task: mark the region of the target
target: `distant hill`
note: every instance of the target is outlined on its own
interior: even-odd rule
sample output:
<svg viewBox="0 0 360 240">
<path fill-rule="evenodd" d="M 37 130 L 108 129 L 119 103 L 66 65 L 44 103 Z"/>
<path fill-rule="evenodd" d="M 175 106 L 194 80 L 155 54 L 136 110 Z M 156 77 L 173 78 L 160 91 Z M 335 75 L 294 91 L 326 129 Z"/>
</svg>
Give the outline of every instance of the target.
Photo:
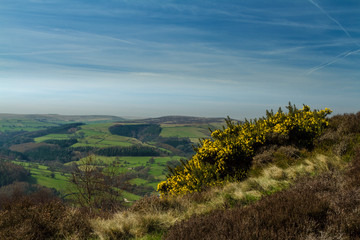
<svg viewBox="0 0 360 240">
<path fill-rule="evenodd" d="M 133 119 L 125 118 L 116 116 L 106 115 L 71 115 L 49 114 L 18 114 L 0 113 L 0 121 L 13 120 L 31 121 L 51 123 L 64 123 L 77 122 L 90 123 L 111 122 L 136 123 L 159 124 L 199 124 L 220 123 L 224 123 L 224 118 L 208 118 L 204 117 L 182 116 L 166 116 L 155 118 Z"/>
<path fill-rule="evenodd" d="M 120 122 L 126 120 L 123 118 L 115 116 L 103 115 L 70 115 L 48 114 L 14 114 L 0 113 L 0 120 L 14 120 L 12 119 L 21 120 L 28 120 L 42 122 L 82 122 L 86 123 L 91 122 Z"/>
<path fill-rule="evenodd" d="M 224 118 L 208 118 L 202 117 L 182 116 L 166 116 L 162 117 L 155 118 L 139 119 L 130 121 L 133 122 L 131 123 L 138 122 L 152 124 L 199 124 L 218 123 L 222 123 L 224 122 Z"/>
</svg>

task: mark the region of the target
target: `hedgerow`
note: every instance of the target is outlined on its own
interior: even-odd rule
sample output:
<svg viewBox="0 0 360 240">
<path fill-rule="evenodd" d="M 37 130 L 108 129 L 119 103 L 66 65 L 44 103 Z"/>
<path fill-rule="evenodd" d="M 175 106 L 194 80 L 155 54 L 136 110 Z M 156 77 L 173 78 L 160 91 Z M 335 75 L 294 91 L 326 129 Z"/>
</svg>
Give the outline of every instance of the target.
<svg viewBox="0 0 360 240">
<path fill-rule="evenodd" d="M 272 110 L 266 112 L 266 117 L 243 122 L 241 123 L 235 123 L 228 118 L 226 123 L 228 127 L 211 132 L 211 139 L 205 139 L 200 142 L 199 146 L 194 149 L 196 153 L 190 160 L 183 162 L 181 166 L 170 169 L 170 173 L 167 177 L 166 181 L 161 182 L 158 186 L 158 191 L 163 195 L 182 195 L 187 193 L 200 191 L 206 187 L 223 184 L 231 180 L 244 178 L 248 170 L 257 151 L 262 147 L 273 144 L 282 145 L 291 145 L 299 147 L 312 148 L 314 141 L 328 125 L 328 119 L 325 117 L 333 111 L 327 108 L 323 110 L 311 110 L 309 106 L 305 105 L 300 109 L 290 104 L 286 107 L 289 111 L 285 114 L 280 108 L 275 114 Z"/>
</svg>

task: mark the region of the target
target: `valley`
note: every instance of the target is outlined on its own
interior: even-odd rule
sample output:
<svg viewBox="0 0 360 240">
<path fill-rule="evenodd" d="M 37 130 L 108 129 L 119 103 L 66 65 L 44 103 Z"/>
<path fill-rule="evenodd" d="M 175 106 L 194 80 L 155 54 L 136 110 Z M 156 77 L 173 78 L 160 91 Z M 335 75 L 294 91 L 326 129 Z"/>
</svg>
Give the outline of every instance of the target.
<svg viewBox="0 0 360 240">
<path fill-rule="evenodd" d="M 138 120 L 127 120 L 123 118 L 108 116 L 73 116 L 51 115 L 26 115 L 0 114 L 0 156 L 2 160 L 8 160 L 15 164 L 22 166 L 29 171 L 31 176 L 28 181 L 33 184 L 37 184 L 53 189 L 62 197 L 69 195 L 69 179 L 74 165 L 81 165 L 82 160 L 94 155 L 97 165 L 106 170 L 116 171 L 122 177 L 126 183 L 121 191 L 123 196 L 130 202 L 135 201 L 146 195 L 156 194 L 156 188 L 158 183 L 166 179 L 168 168 L 178 165 L 181 159 L 187 160 L 194 153 L 193 148 L 201 139 L 210 137 L 210 130 L 221 128 L 224 124 L 224 120 L 219 118 L 203 118 L 176 116 Z"/>
</svg>

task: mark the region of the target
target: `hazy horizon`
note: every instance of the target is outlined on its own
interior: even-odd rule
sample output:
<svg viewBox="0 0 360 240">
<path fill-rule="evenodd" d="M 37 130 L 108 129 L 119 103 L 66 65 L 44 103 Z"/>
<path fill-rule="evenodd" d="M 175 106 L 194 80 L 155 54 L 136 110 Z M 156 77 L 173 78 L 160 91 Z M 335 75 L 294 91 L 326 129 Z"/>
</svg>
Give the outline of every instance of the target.
<svg viewBox="0 0 360 240">
<path fill-rule="evenodd" d="M 141 117 L 156 117 L 172 115 L 207 117 L 231 117 L 237 119 L 260 117 L 265 114 L 265 110 L 283 108 L 290 102 L 300 107 L 305 103 L 315 109 L 330 108 L 336 113 L 357 112 L 360 98 L 360 57 L 360 2 L 353 0 L 344 1 L 328 0 L 276 0 L 271 2 L 263 0 L 222 1 L 218 0 L 207 1 L 143 0 L 134 1 L 122 0 L 2 0 L 0 6 L 0 113 L 29 114 L 102 115 Z"/>
<path fill-rule="evenodd" d="M 100 116 L 119 117 L 119 118 L 130 119 L 134 120 L 135 119 L 157 118 L 164 117 L 189 117 L 208 118 L 222 118 L 226 119 L 226 117 L 211 117 L 192 115 L 173 115 L 145 116 L 124 116 L 118 115 L 98 114 L 67 114 L 47 113 L 14 113 L 4 112 L 0 112 L 0 115 L 17 115 L 21 116 L 26 115 L 36 115 L 55 116 Z"/>
</svg>

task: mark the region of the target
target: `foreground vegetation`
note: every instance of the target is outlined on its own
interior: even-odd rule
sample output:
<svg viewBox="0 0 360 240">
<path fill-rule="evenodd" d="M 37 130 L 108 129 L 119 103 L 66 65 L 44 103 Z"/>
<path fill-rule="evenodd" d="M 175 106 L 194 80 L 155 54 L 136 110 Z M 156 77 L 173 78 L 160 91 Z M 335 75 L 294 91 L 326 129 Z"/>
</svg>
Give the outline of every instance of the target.
<svg viewBox="0 0 360 240">
<path fill-rule="evenodd" d="M 252 152 L 244 158 L 237 158 L 232 154 L 225 160 L 220 158 L 221 148 L 216 145 L 217 139 L 231 144 L 236 143 L 236 138 L 243 139 L 242 135 L 231 130 L 238 129 L 243 130 L 244 126 L 231 124 L 229 130 L 215 131 L 214 135 L 227 134 L 224 138 L 219 137 L 208 140 L 208 144 L 215 144 L 214 159 L 221 164 L 228 164 L 227 159 L 246 159 L 245 174 L 238 174 L 235 168 L 223 167 L 228 170 L 225 175 L 215 174 L 213 180 L 222 182 L 213 186 L 207 181 L 194 191 L 176 192 L 180 194 L 168 194 L 164 190 L 161 198 L 155 195 L 144 197 L 130 206 L 124 204 L 104 210 L 106 205 L 100 205 L 95 208 L 88 205 L 71 205 L 59 199 L 55 193 L 38 186 L 15 182 L 0 188 L 0 239 L 7 239 L 44 239 L 225 239 L 357 239 L 360 234 L 359 225 L 360 193 L 360 113 L 339 115 L 326 119 L 326 112 L 306 113 L 310 110 L 305 107 L 299 110 L 292 108 L 295 114 L 299 111 L 305 112 L 300 121 L 294 132 L 289 128 L 282 128 L 282 120 L 277 132 L 264 136 L 264 144 L 247 145 Z M 246 123 L 247 128 L 272 118 L 277 115 L 270 112 L 265 119 Z M 185 168 L 191 160 L 186 162 L 176 171 L 167 175 L 170 179 Z M 203 144 L 199 146 L 197 153 L 192 159 L 199 158 Z M 314 122 L 310 116 L 317 114 L 321 115 Z M 106 183 L 107 175 L 105 175 L 101 184 Z M 91 167 L 88 172 L 97 172 Z M 202 172 L 196 171 L 197 176 L 201 176 Z M 16 180 L 8 179 L 6 184 Z M 138 184 L 142 180 L 134 179 Z M 297 126 L 292 123 L 287 126 Z M 205 148 L 205 153 L 211 148 Z"/>
<path fill-rule="evenodd" d="M 326 117 L 332 111 L 328 109 L 319 111 L 315 110 L 311 111 L 309 107 L 305 105 L 303 109 L 298 109 L 290 104 L 287 108 L 289 113 L 285 113 L 280 109 L 275 115 L 272 111 L 267 113 L 266 117 L 251 121 L 246 121 L 242 123 L 233 124 L 230 119 L 227 122 L 227 127 L 222 130 L 217 130 L 211 133 L 212 139 L 207 139 L 201 142 L 198 148 L 196 148 L 196 153 L 190 160 L 175 168 L 171 169 L 171 172 L 166 181 L 159 184 L 158 191 L 162 194 L 179 195 L 199 191 L 209 186 L 220 185 L 225 183 L 229 177 L 236 180 L 240 180 L 245 177 L 246 172 L 251 166 L 254 156 L 262 152 L 267 148 L 281 146 L 291 146 L 296 150 L 295 148 L 303 148 L 308 149 L 312 147 L 315 138 L 319 136 L 328 124 Z"/>
</svg>

